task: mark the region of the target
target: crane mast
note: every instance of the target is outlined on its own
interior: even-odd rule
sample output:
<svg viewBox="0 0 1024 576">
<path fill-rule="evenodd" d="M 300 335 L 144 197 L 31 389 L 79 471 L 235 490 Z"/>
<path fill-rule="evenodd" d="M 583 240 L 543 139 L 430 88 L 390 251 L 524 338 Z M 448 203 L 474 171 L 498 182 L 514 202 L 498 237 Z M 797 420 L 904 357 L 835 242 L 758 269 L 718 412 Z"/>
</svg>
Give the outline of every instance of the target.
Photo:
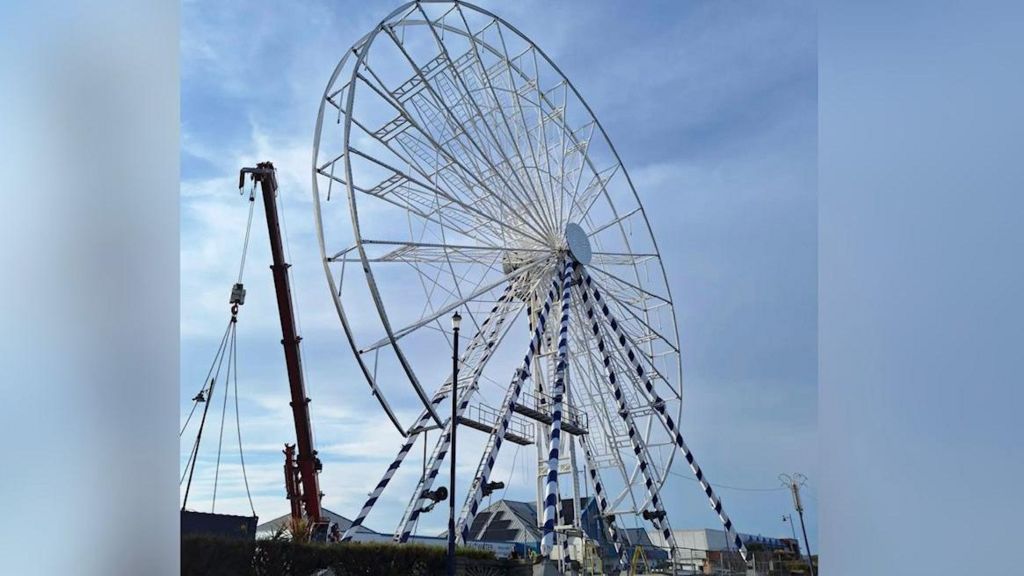
<svg viewBox="0 0 1024 576">
<path fill-rule="evenodd" d="M 306 395 L 301 359 L 300 346 L 301 338 L 297 332 L 288 270 L 290 266 L 285 260 L 276 201 L 277 184 L 274 165 L 270 162 L 261 162 L 254 168 L 242 168 L 238 182 L 242 188 L 246 174 L 261 185 L 272 257 L 271 267 L 282 331 L 282 343 L 284 351 L 291 398 L 291 405 L 297 441 L 294 445 L 285 444 L 285 483 L 293 520 L 299 520 L 304 516 L 314 534 L 319 533 L 322 523 L 321 502 L 322 494 L 319 489 L 318 474 L 322 467 L 314 447 L 309 408 L 310 399 Z"/>
</svg>

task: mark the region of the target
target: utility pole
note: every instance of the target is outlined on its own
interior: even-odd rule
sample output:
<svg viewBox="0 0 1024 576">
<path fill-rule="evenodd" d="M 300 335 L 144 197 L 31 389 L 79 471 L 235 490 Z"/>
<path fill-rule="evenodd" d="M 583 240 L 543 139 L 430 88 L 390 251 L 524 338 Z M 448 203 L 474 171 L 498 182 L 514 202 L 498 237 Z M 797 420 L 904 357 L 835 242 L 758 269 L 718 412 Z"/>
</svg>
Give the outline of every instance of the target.
<svg viewBox="0 0 1024 576">
<path fill-rule="evenodd" d="M 286 465 L 286 486 L 289 490 L 288 496 L 292 503 L 292 516 L 297 520 L 296 513 L 303 509 L 314 534 L 322 523 L 321 500 L 318 479 L 321 464 L 314 449 L 309 409 L 310 400 L 306 395 L 299 344 L 301 339 L 297 332 L 288 271 L 290 266 L 285 260 L 276 202 L 277 184 L 274 165 L 270 162 L 261 162 L 256 167 L 242 168 L 239 175 L 239 188 L 243 188 L 246 174 L 261 185 L 273 263 L 271 269 L 274 282 L 282 332 L 282 343 L 284 350 L 296 436 L 296 446 L 285 445 Z M 291 474 L 297 471 L 297 483 Z M 296 499 L 302 503 L 301 509 L 296 504 Z M 298 453 L 292 461 L 296 447 Z M 301 494 L 295 493 L 301 487 Z"/>
<path fill-rule="evenodd" d="M 780 474 L 779 478 L 782 483 L 791 490 L 795 509 L 799 516 L 806 549 L 807 559 L 810 575 L 814 576 L 814 571 L 812 557 L 803 516 L 803 508 L 800 496 L 800 487 L 806 483 L 806 476 L 799 473 L 795 473 L 792 475 L 784 474 Z"/>
</svg>

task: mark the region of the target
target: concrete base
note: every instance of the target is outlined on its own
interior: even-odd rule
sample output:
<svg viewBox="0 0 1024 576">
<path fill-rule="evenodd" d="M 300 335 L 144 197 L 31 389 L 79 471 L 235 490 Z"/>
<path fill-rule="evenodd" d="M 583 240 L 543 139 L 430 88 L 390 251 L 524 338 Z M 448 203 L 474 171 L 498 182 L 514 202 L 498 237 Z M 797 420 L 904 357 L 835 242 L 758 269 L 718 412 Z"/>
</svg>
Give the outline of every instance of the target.
<svg viewBox="0 0 1024 576">
<path fill-rule="evenodd" d="M 559 574 L 557 561 L 550 560 L 546 560 L 538 564 L 533 564 L 533 576 L 560 576 Z"/>
</svg>

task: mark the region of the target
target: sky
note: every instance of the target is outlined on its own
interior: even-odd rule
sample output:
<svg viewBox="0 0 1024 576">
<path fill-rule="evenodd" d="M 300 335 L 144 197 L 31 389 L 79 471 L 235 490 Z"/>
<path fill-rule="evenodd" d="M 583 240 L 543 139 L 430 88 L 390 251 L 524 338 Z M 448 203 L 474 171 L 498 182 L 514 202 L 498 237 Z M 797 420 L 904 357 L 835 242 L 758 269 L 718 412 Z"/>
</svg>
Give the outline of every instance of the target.
<svg viewBox="0 0 1024 576">
<path fill-rule="evenodd" d="M 588 102 L 615 145 L 645 207 L 662 254 L 674 298 L 681 339 L 686 399 L 681 426 L 687 441 L 741 532 L 780 537 L 791 533 L 780 517 L 793 511 L 791 500 L 776 476 L 800 471 L 809 478 L 803 497 L 812 549 L 816 549 L 817 505 L 817 45 L 814 6 L 806 2 L 570 2 L 480 2 L 518 28 L 553 59 Z M 326 508 L 352 518 L 402 443 L 358 375 L 328 291 L 315 241 L 309 169 L 316 112 L 327 79 L 346 49 L 395 7 L 397 2 L 186 2 L 181 7 L 181 406 L 184 418 L 208 368 L 228 318 L 227 298 L 237 275 L 248 204 L 237 192 L 237 169 L 268 159 L 277 166 L 317 445 L 324 465 L 320 480 Z M 238 324 L 239 410 L 248 477 L 256 510 L 262 521 L 285 513 L 281 447 L 294 437 L 261 209 L 259 205 L 244 279 L 248 293 Z M 675 529 L 720 526 L 682 462 L 663 492 Z M 232 410 L 229 406 L 216 511 L 248 515 L 249 507 L 240 478 Z M 392 531 L 415 483 L 420 461 L 410 458 L 366 523 L 383 532 Z M 219 415 L 213 408 L 189 508 L 209 511 Z M 437 512 L 421 521 L 420 533 L 437 534 L 446 520 Z M 470 477 L 476 458 L 460 459 L 460 474 Z M 516 475 L 511 464 L 497 470 Z M 412 413 L 414 403 L 398 407 Z"/>
</svg>

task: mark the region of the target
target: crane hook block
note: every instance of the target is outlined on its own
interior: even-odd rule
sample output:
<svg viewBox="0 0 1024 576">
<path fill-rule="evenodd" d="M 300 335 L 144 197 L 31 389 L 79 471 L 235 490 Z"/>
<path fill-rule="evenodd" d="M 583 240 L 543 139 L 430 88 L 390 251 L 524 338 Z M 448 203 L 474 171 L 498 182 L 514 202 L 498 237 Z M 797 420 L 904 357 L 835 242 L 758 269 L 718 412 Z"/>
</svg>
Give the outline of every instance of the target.
<svg viewBox="0 0 1024 576">
<path fill-rule="evenodd" d="M 246 291 L 244 288 L 242 283 L 237 283 L 233 285 L 230 299 L 229 304 L 234 304 L 243 305 L 245 297 Z"/>
</svg>

